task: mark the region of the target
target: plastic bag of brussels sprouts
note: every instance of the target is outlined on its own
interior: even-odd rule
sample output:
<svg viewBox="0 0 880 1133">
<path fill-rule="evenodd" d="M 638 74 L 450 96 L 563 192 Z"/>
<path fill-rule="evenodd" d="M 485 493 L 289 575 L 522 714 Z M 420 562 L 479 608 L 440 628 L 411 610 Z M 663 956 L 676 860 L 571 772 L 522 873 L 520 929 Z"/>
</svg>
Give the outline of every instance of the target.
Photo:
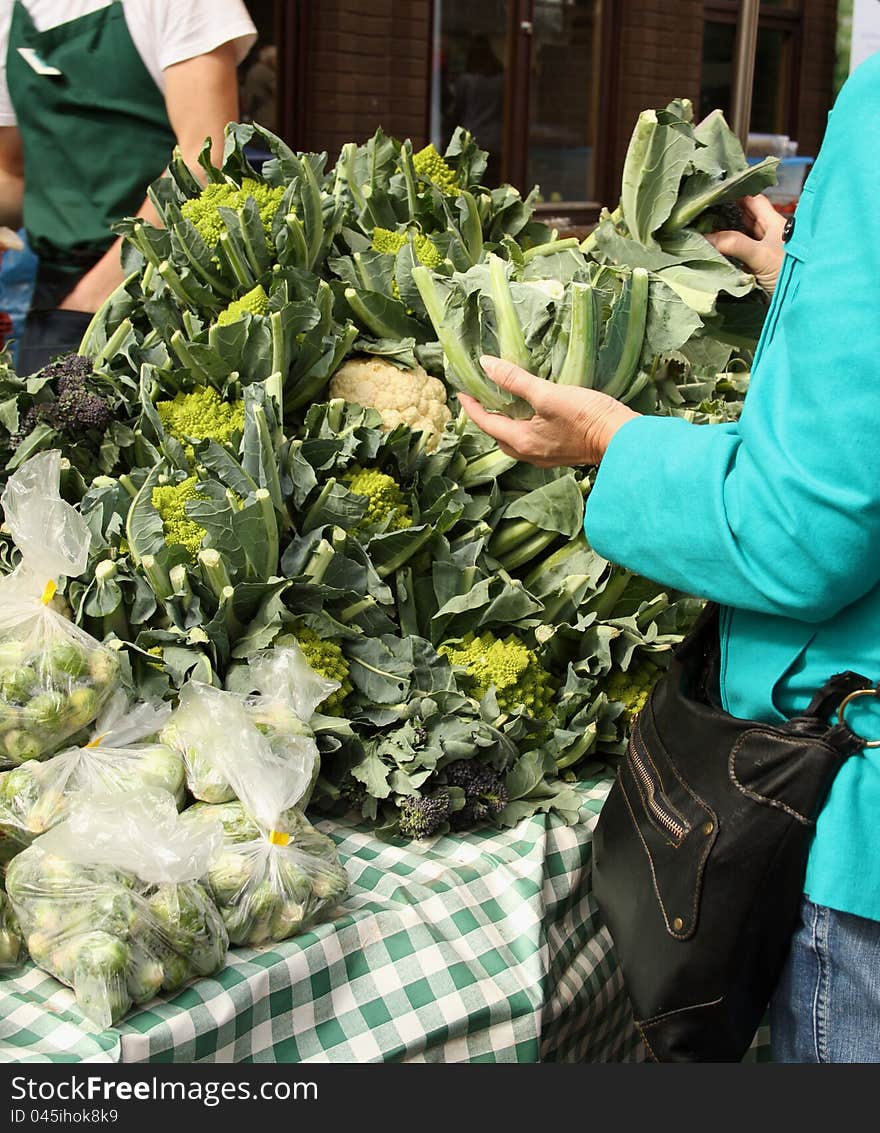
<svg viewBox="0 0 880 1133">
<path fill-rule="evenodd" d="M 0 888 L 0 970 L 16 967 L 25 959 L 26 955 L 17 919 L 5 892 Z"/>
<path fill-rule="evenodd" d="M 50 604 L 61 578 L 78 576 L 86 567 L 90 534 L 80 514 L 59 496 L 60 452 L 53 450 L 35 455 L 10 477 L 0 499 L 7 526 L 22 557 L 15 571 L 0 580 L 0 767 L 16 766 L 32 759 L 41 759 L 57 750 L 65 740 L 93 722 L 118 683 L 119 667 L 118 656 L 55 610 Z"/>
<path fill-rule="evenodd" d="M 103 1029 L 121 1020 L 133 1004 L 143 1003 L 161 991 L 174 991 L 191 978 L 213 974 L 224 965 L 229 937 L 215 904 L 199 880 L 222 843 L 222 828 L 216 823 L 195 829 L 182 825 L 173 797 L 163 790 L 142 789 L 136 793 L 114 794 L 78 801 L 67 818 L 14 858 L 7 867 L 7 891 L 33 962 L 73 989 L 82 1015 Z"/>
<path fill-rule="evenodd" d="M 314 672 L 297 646 L 262 651 L 251 658 L 237 683 L 246 693 L 221 692 L 200 682 L 188 682 L 181 691 L 178 708 L 161 736 L 162 741 L 178 749 L 185 761 L 188 787 L 196 799 L 212 803 L 234 801 L 236 793 L 213 757 L 214 747 L 224 739 L 215 727 L 204 725 L 213 703 L 224 697 L 239 697 L 250 719 L 267 739 L 274 755 L 291 761 L 303 772 L 308 771 L 309 779 L 298 804 L 304 808 L 307 804 L 320 768 L 320 759 L 313 732 L 308 723 L 318 704 L 339 686 L 338 682 L 327 680 Z"/>
<path fill-rule="evenodd" d="M 256 946 L 293 937 L 322 919 L 347 895 L 348 879 L 332 839 L 314 828 L 299 808 L 289 808 L 274 819 L 279 830 L 269 832 L 250 815 L 240 801 L 222 804 L 197 803 L 182 814 L 183 820 L 198 830 L 202 822 L 220 821 L 226 835 L 222 851 L 212 860 L 204 882 L 219 908 L 232 944 Z"/>
<path fill-rule="evenodd" d="M 183 762 L 179 754 L 155 738 L 170 715 L 171 706 L 159 699 L 130 706 L 127 695 L 119 689 L 110 699 L 95 724 L 92 736 L 84 745 L 67 749 L 41 762 L 31 761 L 0 774 L 0 861 L 6 861 L 30 844 L 38 836 L 64 820 L 79 798 L 136 790 L 143 786 L 169 791 L 180 808 L 186 796 Z"/>
<path fill-rule="evenodd" d="M 203 881 L 218 905 L 232 943 L 254 945 L 289 938 L 309 927 L 332 910 L 348 891 L 348 879 L 332 840 L 315 829 L 306 818 L 300 804 L 312 785 L 314 770 L 305 754 L 298 758 L 276 755 L 267 737 L 258 729 L 241 699 L 215 689 L 204 699 L 212 702 L 201 718 L 203 728 L 218 732 L 209 748 L 216 771 L 231 785 L 238 800 L 222 804 L 197 804 L 181 814 L 182 823 L 196 831 L 218 818 L 225 833 L 222 849 L 212 857 Z"/>
</svg>

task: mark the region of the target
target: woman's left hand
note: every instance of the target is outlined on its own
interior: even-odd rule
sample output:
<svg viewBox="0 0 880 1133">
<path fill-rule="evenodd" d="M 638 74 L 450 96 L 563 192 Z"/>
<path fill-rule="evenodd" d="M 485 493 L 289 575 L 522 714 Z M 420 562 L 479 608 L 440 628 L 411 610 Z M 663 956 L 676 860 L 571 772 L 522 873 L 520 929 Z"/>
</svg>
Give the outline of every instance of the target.
<svg viewBox="0 0 880 1133">
<path fill-rule="evenodd" d="M 475 398 L 463 393 L 458 394 L 459 400 L 469 417 L 485 432 L 496 439 L 501 450 L 506 454 L 539 467 L 590 465 L 599 463 L 618 428 L 627 421 L 640 415 L 617 400 L 596 390 L 560 385 L 535 376 L 512 363 L 484 355 L 480 363 L 488 377 L 500 387 L 526 400 L 534 410 L 534 416 L 523 420 L 513 419 L 501 413 L 487 411 Z"/>
</svg>

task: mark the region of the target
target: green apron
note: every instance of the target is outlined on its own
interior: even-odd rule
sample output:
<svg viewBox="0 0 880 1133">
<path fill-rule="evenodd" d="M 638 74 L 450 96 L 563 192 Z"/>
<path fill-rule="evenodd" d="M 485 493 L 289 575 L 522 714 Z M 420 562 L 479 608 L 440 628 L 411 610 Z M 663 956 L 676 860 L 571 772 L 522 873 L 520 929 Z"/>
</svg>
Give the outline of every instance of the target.
<svg viewBox="0 0 880 1133">
<path fill-rule="evenodd" d="M 103 8 L 42 32 L 37 31 L 24 5 L 15 0 L 7 56 L 7 83 L 22 139 L 25 158 L 24 222 L 30 245 L 43 262 L 72 271 L 83 257 L 99 258 L 115 239 L 109 225 L 140 208 L 148 184 L 163 172 L 175 143 L 162 95 L 135 48 L 126 23 L 122 4 L 116 0 Z M 19 47 L 34 49 L 42 62 L 61 71 L 60 75 L 38 74 L 19 52 Z"/>
<path fill-rule="evenodd" d="M 86 271 L 103 255 L 115 238 L 110 225 L 140 209 L 148 185 L 163 172 L 176 141 L 166 113 L 164 97 L 137 52 L 127 26 L 122 4 L 117 0 L 100 9 L 40 33 L 23 4 L 15 0 L 7 54 L 7 85 L 24 147 L 24 224 L 30 245 L 40 260 L 31 311 L 18 353 L 22 373 L 31 373 L 53 356 L 76 347 L 85 318 L 78 312 L 53 310 Z M 18 49 L 35 52 L 40 63 L 61 73 L 40 75 Z"/>
</svg>

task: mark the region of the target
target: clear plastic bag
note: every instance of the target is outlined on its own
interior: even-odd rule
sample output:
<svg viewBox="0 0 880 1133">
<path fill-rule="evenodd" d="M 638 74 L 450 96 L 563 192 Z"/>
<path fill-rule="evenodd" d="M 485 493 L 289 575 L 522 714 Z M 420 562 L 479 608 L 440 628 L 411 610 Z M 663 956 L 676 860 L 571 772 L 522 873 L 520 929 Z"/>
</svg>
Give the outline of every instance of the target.
<svg viewBox="0 0 880 1133">
<path fill-rule="evenodd" d="M 312 786 L 317 750 L 311 760 L 305 754 L 303 737 L 300 757 L 276 755 L 267 737 L 258 730 L 240 697 L 213 688 L 203 693 L 201 714 L 192 722 L 195 729 L 201 728 L 200 747 L 211 754 L 212 765 L 234 791 L 237 801 L 214 805 L 199 803 L 182 813 L 182 823 L 199 832 L 204 824 L 219 819 L 225 834 L 222 850 L 212 858 L 204 880 L 220 910 L 233 944 L 254 945 L 285 939 L 306 929 L 334 908 L 347 892 L 349 882 L 332 840 L 312 827 L 299 805 Z"/>
<path fill-rule="evenodd" d="M 60 578 L 80 575 L 86 566 L 90 534 L 80 514 L 59 496 L 60 452 L 53 450 L 34 456 L 10 477 L 0 499 L 8 529 L 21 553 L 21 561 L 12 573 L 0 580 L 0 767 L 16 766 L 32 759 L 42 759 L 58 749 L 68 738 L 92 722 L 118 684 L 119 664 L 117 655 L 59 613 L 50 604 Z"/>
<path fill-rule="evenodd" d="M 276 819 L 290 841 L 286 844 L 273 844 L 268 834 L 247 812 L 240 801 L 216 805 L 198 803 L 185 812 L 183 818 L 197 829 L 203 821 L 220 820 L 226 837 L 223 849 L 210 865 L 205 882 L 221 913 L 232 944 L 256 946 L 286 939 L 310 928 L 346 896 L 349 881 L 332 839 L 315 829 L 298 808 L 290 808 Z"/>
<path fill-rule="evenodd" d="M 93 734 L 88 743 L 65 750 L 41 762 L 32 761 L 0 774 L 0 861 L 6 861 L 32 843 L 35 838 L 64 820 L 79 798 L 137 790 L 142 787 L 165 790 L 173 796 L 179 809 L 187 796 L 183 760 L 177 752 L 155 739 L 171 713 L 171 705 L 157 700 L 130 706 L 126 694 L 120 690 L 112 696 L 95 724 Z"/>
<path fill-rule="evenodd" d="M 290 760 L 301 770 L 307 768 L 310 777 L 298 803 L 303 809 L 307 804 L 320 768 L 320 758 L 312 729 L 307 725 L 319 703 L 339 686 L 315 673 L 297 646 L 259 652 L 249 660 L 246 682 L 250 692 L 240 698 L 248 716 L 268 741 L 272 752 L 280 758 Z M 198 682 L 190 682 L 181 690 L 178 708 L 161 736 L 161 740 L 179 751 L 185 762 L 188 788 L 197 800 L 217 804 L 236 800 L 236 793 L 214 757 L 214 748 L 222 738 L 214 728 L 202 726 L 211 704 L 216 702 L 215 689 Z M 224 692 L 223 697 L 237 697 L 238 693 Z"/>
<path fill-rule="evenodd" d="M 223 844 L 220 824 L 205 823 L 197 832 L 181 823 L 173 797 L 164 791 L 143 789 L 136 793 L 106 795 L 78 802 L 67 819 L 45 834 L 12 860 L 7 867 L 7 890 L 33 962 L 73 988 L 81 1013 L 102 1029 L 120 1021 L 133 1004 L 145 1002 L 161 990 L 174 991 L 190 978 L 213 974 L 224 965 L 229 940 L 221 916 L 206 889 L 198 881 Z"/>
<path fill-rule="evenodd" d="M 26 955 L 17 919 L 5 892 L 0 887 L 0 971 L 16 967 L 25 960 Z"/>
</svg>

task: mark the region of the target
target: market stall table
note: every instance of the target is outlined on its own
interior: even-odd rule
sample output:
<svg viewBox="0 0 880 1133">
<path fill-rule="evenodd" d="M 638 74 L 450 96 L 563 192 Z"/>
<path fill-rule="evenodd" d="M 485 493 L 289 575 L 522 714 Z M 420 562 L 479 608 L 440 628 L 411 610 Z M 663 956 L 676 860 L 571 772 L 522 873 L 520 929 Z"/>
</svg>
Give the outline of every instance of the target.
<svg viewBox="0 0 880 1133">
<path fill-rule="evenodd" d="M 335 839 L 351 880 L 351 892 L 334 919 L 291 941 L 260 949 L 234 948 L 218 977 L 196 981 L 172 996 L 153 999 L 115 1028 L 97 1032 L 82 1021 L 71 991 L 31 965 L 0 978 L 0 1062 L 527 1062 L 611 1062 L 644 1060 L 607 934 L 599 922 L 590 887 L 592 830 L 611 781 L 603 777 L 583 782 L 582 822 L 572 828 L 547 815 L 524 820 L 510 831 L 487 830 L 420 843 L 381 842 L 367 827 L 329 819 L 318 824 Z"/>
</svg>

